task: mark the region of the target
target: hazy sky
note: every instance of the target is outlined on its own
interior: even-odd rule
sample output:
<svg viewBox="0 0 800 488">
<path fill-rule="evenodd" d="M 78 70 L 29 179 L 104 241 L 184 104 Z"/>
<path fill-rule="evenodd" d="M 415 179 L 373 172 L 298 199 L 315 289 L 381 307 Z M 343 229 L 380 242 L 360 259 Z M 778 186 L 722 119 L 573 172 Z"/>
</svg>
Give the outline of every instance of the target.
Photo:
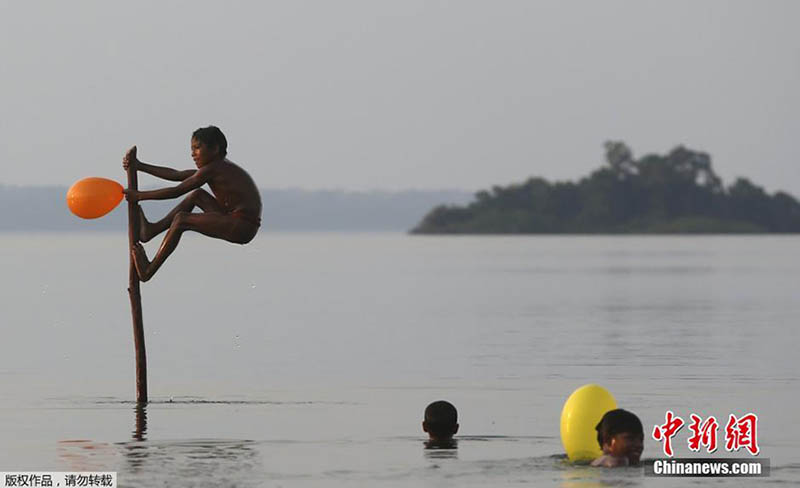
<svg viewBox="0 0 800 488">
<path fill-rule="evenodd" d="M 464 1 L 407 0 L 239 2 L 49 2 L 0 0 L 0 184 L 68 184 L 87 175 L 125 179 L 119 163 L 126 147 L 138 143 L 142 160 L 190 168 L 189 137 L 195 127 L 218 124 L 229 138 L 229 157 L 251 171 L 259 186 L 360 189 L 440 188 L 474 189 L 520 181 L 532 175 L 571 180 L 602 164 L 602 143 L 609 139 L 623 139 L 639 154 L 666 151 L 679 143 L 711 153 L 715 169 L 727 182 L 743 174 L 771 190 L 785 189 L 800 197 L 800 1 L 776 1 Z"/>
</svg>

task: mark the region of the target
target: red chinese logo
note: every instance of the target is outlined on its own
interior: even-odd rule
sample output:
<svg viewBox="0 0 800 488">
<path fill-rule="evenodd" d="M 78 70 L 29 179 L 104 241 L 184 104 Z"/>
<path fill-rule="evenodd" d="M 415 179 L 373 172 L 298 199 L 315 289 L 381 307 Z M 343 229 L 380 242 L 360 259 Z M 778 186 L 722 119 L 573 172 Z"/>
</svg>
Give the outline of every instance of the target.
<svg viewBox="0 0 800 488">
<path fill-rule="evenodd" d="M 692 421 L 688 428 L 694 433 L 688 440 L 688 446 L 691 451 L 698 452 L 701 446 L 705 446 L 708 453 L 713 453 L 717 448 L 717 434 L 719 426 L 714 416 L 711 416 L 703 422 L 701 417 L 691 413 L 690 417 Z"/>
<path fill-rule="evenodd" d="M 731 414 L 725 427 L 725 449 L 730 452 L 734 452 L 744 448 L 753 456 L 759 455 L 760 450 L 757 440 L 757 430 L 758 416 L 753 413 L 748 413 L 737 419 L 735 415 Z M 715 417 L 710 415 L 706 420 L 692 412 L 690 416 L 691 422 L 688 427 L 691 434 L 688 440 L 689 451 L 698 452 L 704 447 L 710 454 L 717 450 L 719 425 Z M 673 457 L 674 453 L 671 440 L 681 429 L 684 425 L 684 420 L 676 415 L 669 409 L 665 416 L 665 423 L 661 425 L 655 425 L 652 434 L 653 439 L 662 442 L 664 454 L 669 457 Z"/>
<path fill-rule="evenodd" d="M 660 426 L 655 426 L 652 436 L 656 441 L 663 441 L 663 449 L 666 456 L 672 457 L 673 455 L 671 440 L 683 426 L 684 422 L 680 417 L 674 416 L 673 411 L 666 411 L 666 423 Z"/>
<path fill-rule="evenodd" d="M 726 441 L 725 448 L 729 451 L 737 451 L 742 448 L 746 448 L 752 455 L 757 455 L 760 450 L 757 444 L 757 423 L 758 419 L 756 415 L 751 412 L 737 419 L 732 413 L 725 428 L 726 436 Z"/>
</svg>

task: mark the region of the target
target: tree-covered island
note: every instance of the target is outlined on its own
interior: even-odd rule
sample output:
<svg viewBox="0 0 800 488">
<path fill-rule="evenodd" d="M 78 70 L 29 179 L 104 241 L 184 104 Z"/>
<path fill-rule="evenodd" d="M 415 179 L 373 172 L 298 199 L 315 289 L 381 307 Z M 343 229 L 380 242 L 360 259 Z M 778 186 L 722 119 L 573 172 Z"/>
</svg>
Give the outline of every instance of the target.
<svg viewBox="0 0 800 488">
<path fill-rule="evenodd" d="M 744 177 L 726 187 L 713 170 L 710 155 L 680 146 L 663 156 L 650 154 L 635 160 L 630 149 L 623 142 L 606 142 L 605 147 L 607 164 L 576 182 L 550 182 L 541 178 L 530 178 L 526 182 L 475 193 L 475 200 L 466 206 L 439 206 L 430 211 L 411 232 L 419 234 L 512 234 L 535 233 L 781 233 L 800 232 L 800 203 L 788 193 L 780 192 L 770 195 Z"/>
</svg>

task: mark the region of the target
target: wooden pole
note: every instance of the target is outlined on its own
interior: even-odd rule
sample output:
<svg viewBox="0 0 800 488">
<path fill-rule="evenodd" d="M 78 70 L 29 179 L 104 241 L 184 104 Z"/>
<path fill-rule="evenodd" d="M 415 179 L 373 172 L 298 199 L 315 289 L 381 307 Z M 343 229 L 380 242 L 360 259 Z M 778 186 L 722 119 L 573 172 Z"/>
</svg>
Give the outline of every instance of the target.
<svg viewBox="0 0 800 488">
<path fill-rule="evenodd" d="M 129 261 L 129 283 L 128 292 L 130 297 L 135 349 L 136 371 L 136 393 L 137 403 L 144 404 L 148 402 L 145 340 L 143 326 L 140 287 L 140 282 L 133 258 L 130 252 L 139 241 L 139 203 L 128 201 Z M 128 189 L 138 190 L 137 168 L 132 164 L 127 168 Z"/>
</svg>

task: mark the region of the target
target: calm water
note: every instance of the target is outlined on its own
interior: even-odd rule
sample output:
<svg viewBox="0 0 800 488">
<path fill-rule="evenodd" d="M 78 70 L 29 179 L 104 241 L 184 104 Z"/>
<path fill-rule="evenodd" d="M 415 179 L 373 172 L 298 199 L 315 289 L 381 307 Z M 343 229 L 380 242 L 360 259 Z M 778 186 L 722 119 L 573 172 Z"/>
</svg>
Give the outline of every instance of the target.
<svg viewBox="0 0 800 488">
<path fill-rule="evenodd" d="M 711 480 L 723 485 L 793 484 L 800 482 L 800 428 L 795 416 L 799 402 L 797 320 L 800 315 L 800 237 L 419 237 L 389 234 L 262 234 L 245 248 L 190 235 L 152 282 L 142 284 L 151 402 L 145 409 L 135 409 L 133 346 L 127 288 L 127 236 L 120 234 L 0 234 L 2 353 L 0 357 L 0 470 L 119 471 L 120 486 L 492 486 L 528 483 L 569 487 L 620 486 L 680 486 L 703 481 L 644 478 L 640 469 L 603 470 L 569 466 L 560 458 L 559 419 L 562 403 L 574 388 L 593 381 L 608 387 L 622 406 L 638 413 L 648 432 L 670 408 L 682 417 L 758 413 L 761 456 L 772 460 L 770 479 Z M 443 397 L 460 408 L 461 438 L 457 451 L 424 451 L 420 422 L 425 404 Z M 660 457 L 661 447 L 646 435 L 644 458 Z M 685 429 L 675 438 L 677 454 L 688 455 Z"/>
</svg>

